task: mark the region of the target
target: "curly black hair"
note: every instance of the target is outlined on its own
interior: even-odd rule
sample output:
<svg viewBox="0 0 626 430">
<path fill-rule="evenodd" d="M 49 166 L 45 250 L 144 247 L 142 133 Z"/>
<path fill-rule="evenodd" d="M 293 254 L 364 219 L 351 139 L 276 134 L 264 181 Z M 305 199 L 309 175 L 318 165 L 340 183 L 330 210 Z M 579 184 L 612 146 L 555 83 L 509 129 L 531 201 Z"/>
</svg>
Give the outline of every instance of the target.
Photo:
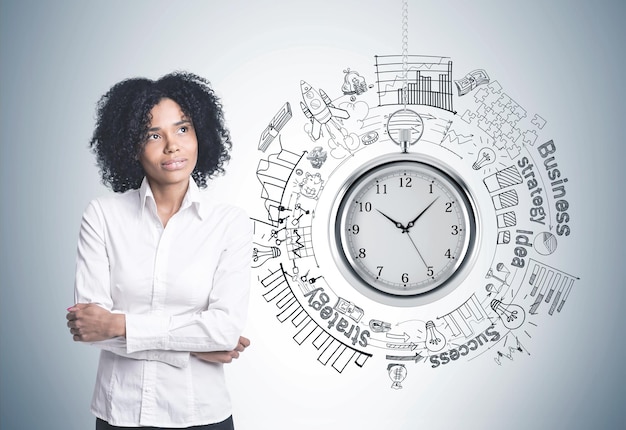
<svg viewBox="0 0 626 430">
<path fill-rule="evenodd" d="M 164 76 L 156 81 L 144 78 L 133 78 L 122 81 L 113 86 L 99 101 L 97 107 L 96 126 L 89 145 L 96 155 L 103 185 L 110 187 L 115 193 L 139 188 L 145 173 L 138 159 L 138 155 L 142 150 L 151 119 L 150 110 L 163 99 L 168 98 L 176 102 L 193 124 L 198 142 L 198 160 L 191 176 L 200 188 L 205 188 L 209 179 L 217 174 L 224 174 L 224 165 L 230 158 L 229 152 L 232 147 L 229 130 L 225 126 L 221 102 L 215 94 L 207 80 L 194 74 L 186 72 L 175 72 Z"/>
</svg>

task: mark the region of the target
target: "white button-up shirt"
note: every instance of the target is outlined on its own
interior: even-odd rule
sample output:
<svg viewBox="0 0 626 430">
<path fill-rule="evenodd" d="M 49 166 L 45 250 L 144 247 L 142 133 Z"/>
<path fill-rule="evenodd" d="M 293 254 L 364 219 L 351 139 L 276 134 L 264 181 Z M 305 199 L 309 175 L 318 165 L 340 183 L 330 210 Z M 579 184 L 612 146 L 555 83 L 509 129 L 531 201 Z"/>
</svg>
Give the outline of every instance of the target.
<svg viewBox="0 0 626 430">
<path fill-rule="evenodd" d="M 83 216 L 79 237 L 75 289 L 75 303 L 95 303 L 113 312 L 124 313 L 126 318 L 126 337 L 92 343 L 102 348 L 91 409 L 96 416 L 116 426 L 147 426 L 184 427 L 219 422 L 231 415 L 230 399 L 226 389 L 222 365 L 203 361 L 189 354 L 195 351 L 221 351 L 234 349 L 244 326 L 249 294 L 252 223 L 243 211 L 233 206 L 213 202 L 207 193 L 201 193 L 192 178 L 181 207 L 164 228 L 157 215 L 154 197 L 145 178 L 140 189 L 94 200 L 88 206 Z"/>
</svg>

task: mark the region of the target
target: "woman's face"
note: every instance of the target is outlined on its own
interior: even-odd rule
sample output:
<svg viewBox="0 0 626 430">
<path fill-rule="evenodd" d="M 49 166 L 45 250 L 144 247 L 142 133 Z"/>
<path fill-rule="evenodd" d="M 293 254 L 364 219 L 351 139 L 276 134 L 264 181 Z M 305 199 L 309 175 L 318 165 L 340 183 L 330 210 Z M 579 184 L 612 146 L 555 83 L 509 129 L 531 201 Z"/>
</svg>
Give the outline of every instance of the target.
<svg viewBox="0 0 626 430">
<path fill-rule="evenodd" d="M 152 188 L 159 187 L 167 187 L 173 185 L 185 186 L 188 182 L 190 175 L 193 171 L 197 162 L 198 150 L 197 138 L 191 120 L 185 116 L 179 105 L 171 99 L 165 98 L 152 108 L 150 112 L 151 119 L 148 133 L 139 156 L 139 160 L 144 170 Z"/>
</svg>

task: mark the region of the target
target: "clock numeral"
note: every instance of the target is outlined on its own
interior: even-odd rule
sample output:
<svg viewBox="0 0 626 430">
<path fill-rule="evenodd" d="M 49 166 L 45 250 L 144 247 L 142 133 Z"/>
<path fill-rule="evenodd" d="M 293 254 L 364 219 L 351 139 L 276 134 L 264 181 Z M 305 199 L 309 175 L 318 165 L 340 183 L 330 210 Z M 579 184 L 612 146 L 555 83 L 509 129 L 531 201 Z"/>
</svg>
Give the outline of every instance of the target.
<svg viewBox="0 0 626 430">
<path fill-rule="evenodd" d="M 452 212 L 452 208 L 453 202 L 446 202 L 446 207 L 445 211 L 446 213 L 450 213 Z"/>
<path fill-rule="evenodd" d="M 381 276 L 383 268 L 383 266 L 377 266 L 378 274 L 378 276 Z"/>
<path fill-rule="evenodd" d="M 429 184 L 429 194 L 433 194 L 433 184 L 431 184 L 433 183 Z"/>
<path fill-rule="evenodd" d="M 409 281 L 408 273 L 403 273 L 401 278 L 403 283 L 408 283 Z"/>
<path fill-rule="evenodd" d="M 360 229 L 359 225 L 353 224 L 351 230 L 352 234 L 356 234 L 355 235 L 359 233 Z"/>
<path fill-rule="evenodd" d="M 366 249 L 364 248 L 360 248 L 359 251 L 357 259 L 358 258 L 365 258 L 366 256 Z"/>
<path fill-rule="evenodd" d="M 369 202 L 364 202 L 366 203 L 360 202 L 358 202 L 360 212 L 370 212 L 372 209 L 372 204 Z"/>
<path fill-rule="evenodd" d="M 386 184 L 382 184 L 382 186 L 379 184 L 377 184 L 376 187 L 376 194 L 387 194 L 387 186 Z"/>
<path fill-rule="evenodd" d="M 407 188 L 412 187 L 412 178 L 410 177 L 400 177 L 400 187 L 403 188 Z"/>
<path fill-rule="evenodd" d="M 444 255 L 449 259 L 455 258 L 451 255 L 451 251 L 449 248 L 445 253 Z"/>
<path fill-rule="evenodd" d="M 427 276 L 431 276 L 432 277 L 434 275 L 433 266 L 427 266 Z"/>
<path fill-rule="evenodd" d="M 458 235 L 460 230 L 458 226 L 459 225 L 453 225 L 451 226 L 452 230 L 451 234 L 454 235 Z"/>
</svg>

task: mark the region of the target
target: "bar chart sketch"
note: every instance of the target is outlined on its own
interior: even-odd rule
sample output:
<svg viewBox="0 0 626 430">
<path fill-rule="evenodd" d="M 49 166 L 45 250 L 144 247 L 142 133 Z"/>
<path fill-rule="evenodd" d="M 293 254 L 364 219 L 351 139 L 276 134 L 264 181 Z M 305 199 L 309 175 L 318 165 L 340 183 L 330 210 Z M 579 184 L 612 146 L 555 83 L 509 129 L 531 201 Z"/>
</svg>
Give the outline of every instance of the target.
<svg viewBox="0 0 626 430">
<path fill-rule="evenodd" d="M 319 351 L 318 360 L 323 365 L 331 365 L 337 372 L 342 373 L 348 365 L 352 363 L 359 367 L 363 367 L 372 354 L 359 350 L 331 335 L 316 322 L 303 307 L 296 297 L 281 264 L 280 268 L 270 273 L 260 281 L 265 290 L 263 296 L 267 302 L 273 302 L 278 309 L 277 318 L 282 323 L 291 322 L 297 331 L 293 338 L 300 346 L 307 340 Z"/>
<path fill-rule="evenodd" d="M 453 91 L 452 68 L 452 61 L 446 57 L 433 57 L 412 55 L 408 56 L 408 61 L 405 81 L 401 55 L 387 55 L 383 56 L 375 56 L 379 106 L 388 105 L 403 105 L 405 101 L 403 97 L 403 88 L 406 82 L 407 95 L 406 105 L 422 105 L 434 107 L 454 112 L 452 99 Z"/>
<path fill-rule="evenodd" d="M 521 285 L 530 288 L 530 296 L 535 299 L 530 309 L 530 313 L 534 314 L 538 313 L 538 309 L 542 302 L 550 304 L 548 314 L 551 315 L 556 311 L 560 313 L 564 305 L 574 284 L 579 278 L 566 273 L 546 264 L 530 259 L 529 265 Z"/>
</svg>

